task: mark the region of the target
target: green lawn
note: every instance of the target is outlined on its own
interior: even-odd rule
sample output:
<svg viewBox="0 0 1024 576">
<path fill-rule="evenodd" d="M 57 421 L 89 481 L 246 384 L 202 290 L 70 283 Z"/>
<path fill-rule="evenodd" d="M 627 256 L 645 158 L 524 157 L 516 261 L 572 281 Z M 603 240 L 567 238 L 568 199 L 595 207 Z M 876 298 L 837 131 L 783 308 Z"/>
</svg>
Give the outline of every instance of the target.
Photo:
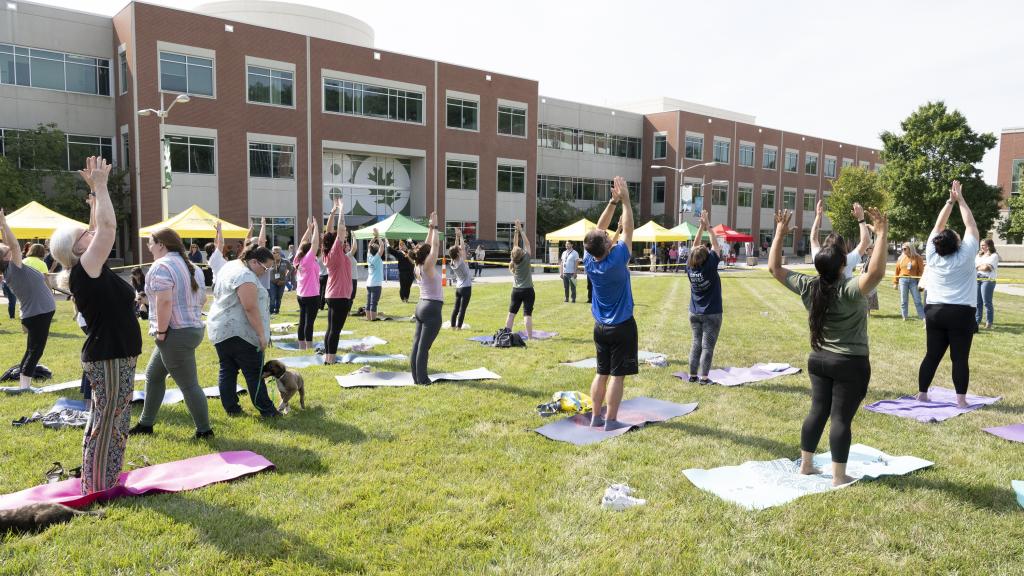
<svg viewBox="0 0 1024 576">
<path fill-rule="evenodd" d="M 543 422 L 534 409 L 557 390 L 588 390 L 592 372 L 558 366 L 558 362 L 593 356 L 588 305 L 562 303 L 560 282 L 539 282 L 536 328 L 561 332 L 557 339 L 511 350 L 493 350 L 465 340 L 466 336 L 493 332 L 504 319 L 510 285 L 477 285 L 467 318 L 472 332 L 443 332 L 434 346 L 431 369 L 457 370 L 486 366 L 504 376 L 500 381 L 443 384 L 418 388 L 342 390 L 332 377 L 354 367 L 306 368 L 307 407 L 275 422 L 226 418 L 217 400 L 209 402 L 216 440 L 193 442 L 191 420 L 183 404 L 162 408 L 155 436 L 130 439 L 127 460 L 165 462 L 216 451 L 251 449 L 277 464 L 276 471 L 187 493 L 123 499 L 106 504 L 104 519 L 84 518 L 30 536 L 7 536 L 0 547 L 0 574 L 598 574 L 1024 574 L 1024 512 L 1016 503 L 1009 480 L 1024 479 L 1024 447 L 984 433 L 982 427 L 1024 422 L 1024 298 L 998 294 L 996 327 L 977 336 L 972 357 L 972 392 L 1004 396 L 1002 403 L 932 426 L 861 410 L 854 424 L 854 440 L 896 455 L 911 454 L 934 461 L 936 466 L 908 476 L 868 482 L 760 512 L 749 512 L 694 488 L 680 471 L 798 455 L 800 426 L 810 404 L 806 374 L 733 389 L 684 383 L 669 374 L 684 369 L 691 337 L 686 313 L 690 284 L 680 277 L 633 278 L 641 348 L 669 354 L 670 368 L 646 368 L 627 382 L 626 398 L 643 395 L 681 403 L 699 401 L 696 413 L 586 448 L 551 442 L 531 431 Z M 774 361 L 804 366 L 808 350 L 806 317 L 799 300 L 762 271 L 724 279 L 726 318 L 714 366 Z M 879 291 L 882 310 L 870 322 L 873 376 L 866 403 L 916 391 L 916 372 L 925 347 L 921 323 L 900 321 L 897 293 L 884 283 Z M 7 429 L 0 443 L 0 492 L 11 492 L 39 483 L 50 462 L 80 463 L 81 430 L 52 432 L 35 425 Z M 83 338 L 62 302 L 44 361 L 61 381 L 79 377 L 77 354 Z M 390 341 L 378 351 L 408 353 L 412 324 L 352 320 L 346 328 Z M 627 479 L 650 503 L 622 514 L 602 511 L 597 504 L 606 485 Z M 55 395 L 0 397 L 4 422 L 52 405 Z M 19 325 L 4 318 L 0 330 L 0 368 L 17 363 L 24 347 Z M 199 348 L 202 384 L 215 385 L 218 363 L 212 345 Z M 396 290 L 386 290 L 380 310 L 394 315 L 411 315 L 414 305 L 399 303 Z M 295 298 L 289 298 L 278 321 L 297 319 Z M 940 368 L 935 384 L 950 387 L 948 360 Z M 138 371 L 142 371 L 152 345 L 147 340 Z M 1004 270 L 1001 277 L 1022 279 L 1023 272 Z"/>
</svg>

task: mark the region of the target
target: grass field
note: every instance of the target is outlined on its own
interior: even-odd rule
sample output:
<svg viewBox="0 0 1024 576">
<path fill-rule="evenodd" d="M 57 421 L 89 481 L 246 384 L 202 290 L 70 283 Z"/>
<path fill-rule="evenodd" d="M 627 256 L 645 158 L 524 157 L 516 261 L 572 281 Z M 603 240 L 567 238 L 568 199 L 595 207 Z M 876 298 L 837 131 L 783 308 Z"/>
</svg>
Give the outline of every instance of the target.
<svg viewBox="0 0 1024 576">
<path fill-rule="evenodd" d="M 531 431 L 544 422 L 534 410 L 557 390 L 588 390 L 592 373 L 557 364 L 594 355 L 588 305 L 562 303 L 560 282 L 539 282 L 535 327 L 561 332 L 556 340 L 533 343 L 526 349 L 494 350 L 465 340 L 466 336 L 493 332 L 505 318 L 508 284 L 477 285 L 467 318 L 470 332 L 443 331 L 433 348 L 431 370 L 457 370 L 486 366 L 504 376 L 502 380 L 392 389 L 340 389 L 332 376 L 353 370 L 351 366 L 306 368 L 307 407 L 275 422 L 226 417 L 217 400 L 209 402 L 216 438 L 210 442 L 192 441 L 192 422 L 183 404 L 163 407 L 154 436 L 130 439 L 127 460 L 165 462 L 216 451 L 253 450 L 277 464 L 275 471 L 186 493 L 117 500 L 105 505 L 106 517 L 79 519 L 32 536 L 6 536 L 0 546 L 0 573 L 9 574 L 701 574 L 1024 574 L 1024 511 L 1017 506 L 1009 480 L 1024 479 L 1024 447 L 981 432 L 982 427 L 1024 422 L 1024 297 L 996 294 L 996 327 L 977 336 L 972 354 L 972 392 L 1004 396 L 1001 403 L 940 424 L 927 425 L 861 410 L 854 423 L 854 440 L 896 455 L 909 454 L 935 461 L 935 466 L 904 477 L 867 482 L 760 512 L 749 512 L 694 488 L 680 471 L 798 455 L 800 426 L 810 404 L 806 374 L 733 389 L 684 383 L 669 374 L 684 369 L 690 341 L 687 308 L 689 285 L 683 276 L 633 280 L 641 348 L 669 354 L 670 368 L 645 368 L 627 382 L 626 397 L 649 396 L 681 403 L 700 402 L 696 413 L 586 448 L 551 442 Z M 809 349 L 805 315 L 799 300 L 762 271 L 723 279 L 726 316 L 714 366 L 744 366 L 765 360 L 803 366 Z M 925 339 L 920 323 L 900 321 L 897 294 L 886 281 L 879 289 L 882 310 L 870 322 L 872 377 L 866 403 L 914 392 Z M 48 431 L 37 425 L 6 429 L 0 441 L 0 491 L 7 493 L 38 484 L 52 460 L 75 466 L 81 459 L 81 431 Z M 81 335 L 62 301 L 44 360 L 59 381 L 77 378 Z M 408 353 L 412 324 L 350 320 L 347 328 L 390 341 L 377 351 Z M 620 514 L 600 510 L 599 498 L 610 481 L 628 481 L 649 504 Z M 55 395 L 0 397 L 0 416 L 6 422 L 52 405 Z M 0 328 L 0 368 L 17 363 L 24 348 L 19 324 L 5 317 Z M 216 384 L 217 364 L 214 347 L 205 342 L 198 350 L 202 385 Z M 386 290 L 380 310 L 393 315 L 410 315 L 414 305 L 399 303 L 396 290 Z M 296 306 L 291 296 L 275 321 L 296 320 Z M 935 384 L 951 387 L 948 359 L 940 367 Z M 1003 269 L 1000 277 L 1024 279 L 1024 271 Z M 153 344 L 145 338 L 142 371 Z"/>
</svg>

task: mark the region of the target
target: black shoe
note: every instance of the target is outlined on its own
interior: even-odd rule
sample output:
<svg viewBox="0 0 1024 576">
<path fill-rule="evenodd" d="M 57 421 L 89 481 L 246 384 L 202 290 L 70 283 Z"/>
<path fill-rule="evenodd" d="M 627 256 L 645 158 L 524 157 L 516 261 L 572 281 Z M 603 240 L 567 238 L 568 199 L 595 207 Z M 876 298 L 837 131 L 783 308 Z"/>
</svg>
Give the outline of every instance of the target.
<svg viewBox="0 0 1024 576">
<path fill-rule="evenodd" d="M 141 422 L 130 428 L 128 432 L 129 436 L 136 435 L 150 435 L 154 433 L 154 428 L 151 426 L 143 425 Z"/>
<path fill-rule="evenodd" d="M 275 411 L 275 412 L 267 414 L 261 414 L 261 420 L 272 420 L 282 418 L 283 414 L 279 411 Z"/>
<path fill-rule="evenodd" d="M 246 415 L 245 411 L 240 408 L 237 408 L 239 409 L 228 411 L 226 411 L 226 414 L 230 417 L 240 417 Z"/>
<path fill-rule="evenodd" d="M 701 385 L 710 385 L 713 383 L 710 379 L 706 378 L 702 378 L 697 382 Z"/>
<path fill-rule="evenodd" d="M 688 379 L 688 382 L 693 383 L 697 383 L 699 379 L 698 378 L 697 376 L 690 375 Z"/>
<path fill-rule="evenodd" d="M 208 430 L 203 432 L 196 431 L 194 435 L 194 439 L 204 439 L 213 438 L 215 435 L 212 428 Z"/>
<path fill-rule="evenodd" d="M 568 300 L 569 299 L 564 299 L 564 303 L 565 301 L 567 304 Z"/>
<path fill-rule="evenodd" d="M 577 300 L 573 299 L 572 298 L 571 303 L 575 303 L 576 301 Z"/>
</svg>

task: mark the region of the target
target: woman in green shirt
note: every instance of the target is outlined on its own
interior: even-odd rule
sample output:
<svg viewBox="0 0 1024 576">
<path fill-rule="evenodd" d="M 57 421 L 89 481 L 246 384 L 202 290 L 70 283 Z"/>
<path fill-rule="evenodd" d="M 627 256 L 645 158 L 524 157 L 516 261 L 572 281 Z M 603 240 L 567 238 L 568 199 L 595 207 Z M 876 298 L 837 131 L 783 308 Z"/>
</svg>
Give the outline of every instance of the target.
<svg viewBox="0 0 1024 576">
<path fill-rule="evenodd" d="M 833 465 L 832 484 L 838 486 L 854 481 L 845 472 L 852 437 L 851 425 L 857 410 L 866 393 L 871 374 L 867 331 L 866 296 L 875 289 L 885 274 L 885 250 L 874 251 L 865 274 L 848 279 L 842 274 L 846 264 L 846 254 L 834 245 L 826 245 L 815 255 L 814 264 L 819 275 L 811 276 L 791 271 L 782 266 L 782 246 L 784 237 L 790 232 L 791 211 L 783 210 L 776 213 L 776 229 L 769 257 L 769 270 L 778 281 L 800 296 L 809 314 L 810 343 L 812 350 L 808 358 L 808 373 L 812 386 L 812 405 L 801 431 L 801 474 L 818 474 L 822 472 L 813 466 L 813 456 L 830 415 L 832 420 L 829 438 Z M 877 245 L 886 246 L 887 218 L 876 208 L 870 208 L 868 212 L 874 224 Z"/>
</svg>

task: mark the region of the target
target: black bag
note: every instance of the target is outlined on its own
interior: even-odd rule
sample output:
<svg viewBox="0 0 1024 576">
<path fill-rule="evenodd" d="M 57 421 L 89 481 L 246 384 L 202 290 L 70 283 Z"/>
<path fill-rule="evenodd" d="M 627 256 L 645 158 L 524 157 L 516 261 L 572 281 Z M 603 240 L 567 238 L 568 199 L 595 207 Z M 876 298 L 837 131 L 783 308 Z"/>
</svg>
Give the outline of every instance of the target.
<svg viewBox="0 0 1024 576">
<path fill-rule="evenodd" d="M 523 341 L 522 337 L 506 328 L 501 328 L 494 334 L 491 346 L 499 348 L 522 347 L 526 347 L 526 343 Z"/>
<path fill-rule="evenodd" d="M 9 381 L 16 381 L 20 379 L 20 365 L 15 365 L 10 368 L 1 375 L 0 376 L 0 382 Z M 46 380 L 52 378 L 52 371 L 42 364 L 38 364 L 35 373 L 34 380 Z"/>
</svg>

